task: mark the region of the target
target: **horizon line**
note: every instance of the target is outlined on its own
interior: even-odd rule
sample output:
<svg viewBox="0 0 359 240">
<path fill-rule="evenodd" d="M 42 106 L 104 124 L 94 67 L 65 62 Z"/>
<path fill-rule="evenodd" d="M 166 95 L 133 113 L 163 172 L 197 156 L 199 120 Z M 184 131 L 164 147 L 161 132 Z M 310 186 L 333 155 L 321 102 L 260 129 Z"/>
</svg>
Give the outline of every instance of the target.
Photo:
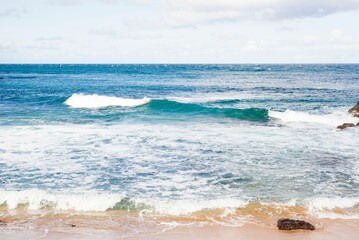
<svg viewBox="0 0 359 240">
<path fill-rule="evenodd" d="M 58 63 L 54 62 L 46 63 L 34 63 L 24 62 L 21 62 L 17 63 L 0 63 L 0 65 L 355 65 L 359 64 L 359 62 L 343 62 L 339 63 L 329 62 L 295 62 L 281 63 L 283 62 L 268 63 L 260 62 L 256 63 L 252 62 L 248 63 L 201 63 L 200 62 L 196 63 L 167 63 L 163 62 L 157 63 L 115 63 L 111 62 L 105 63 L 98 62 L 100 63 L 73 63 L 69 62 L 65 63 Z"/>
</svg>

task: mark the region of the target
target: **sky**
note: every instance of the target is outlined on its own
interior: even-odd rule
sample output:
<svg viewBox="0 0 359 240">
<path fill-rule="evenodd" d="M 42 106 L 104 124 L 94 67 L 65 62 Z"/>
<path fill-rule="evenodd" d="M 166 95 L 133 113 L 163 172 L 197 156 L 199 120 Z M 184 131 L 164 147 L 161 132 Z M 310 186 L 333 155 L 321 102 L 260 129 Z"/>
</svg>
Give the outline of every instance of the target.
<svg viewBox="0 0 359 240">
<path fill-rule="evenodd" d="M 359 63 L 359 0 L 180 0 L 0 0 L 0 63 Z"/>
</svg>

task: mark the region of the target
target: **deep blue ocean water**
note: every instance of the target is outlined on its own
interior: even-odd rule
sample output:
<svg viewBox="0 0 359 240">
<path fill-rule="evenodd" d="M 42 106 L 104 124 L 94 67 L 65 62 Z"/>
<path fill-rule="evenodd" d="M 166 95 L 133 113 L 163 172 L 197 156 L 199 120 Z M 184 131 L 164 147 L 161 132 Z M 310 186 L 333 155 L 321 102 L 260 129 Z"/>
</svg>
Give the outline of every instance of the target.
<svg viewBox="0 0 359 240">
<path fill-rule="evenodd" d="M 287 109 L 299 111 L 324 110 L 331 107 L 350 106 L 358 99 L 358 65 L 0 65 L 0 74 L 5 78 L 1 80 L 1 124 L 29 124 L 58 122 L 81 123 L 104 122 L 119 122 L 124 120 L 139 121 L 182 120 L 206 118 L 228 118 L 258 121 L 267 121 L 265 110 L 271 109 L 283 111 Z M 111 108 L 99 111 L 74 110 L 63 104 L 74 93 L 94 94 L 127 98 L 140 98 L 147 97 L 154 100 L 148 104 L 136 109 Z M 175 98 L 187 98 L 184 104 Z M 252 115 L 248 113 L 249 108 L 256 108 Z M 244 108 L 247 112 L 241 113 Z"/>
<path fill-rule="evenodd" d="M 240 208 L 251 202 L 304 205 L 315 214 L 324 214 L 336 207 L 350 210 L 349 216 L 356 216 L 359 203 L 359 130 L 355 128 L 338 131 L 336 126 L 345 122 L 359 122 L 348 114 L 347 110 L 359 101 L 359 65 L 162 65 L 0 65 L 0 204 L 5 202 L 11 209 L 24 202 L 32 209 L 39 209 L 50 202 L 55 209 L 69 209 L 91 211 L 103 211 L 114 206 L 123 199 L 130 199 L 138 203 L 146 203 L 153 211 L 165 214 L 189 214 L 203 209 L 222 208 Z"/>
</svg>

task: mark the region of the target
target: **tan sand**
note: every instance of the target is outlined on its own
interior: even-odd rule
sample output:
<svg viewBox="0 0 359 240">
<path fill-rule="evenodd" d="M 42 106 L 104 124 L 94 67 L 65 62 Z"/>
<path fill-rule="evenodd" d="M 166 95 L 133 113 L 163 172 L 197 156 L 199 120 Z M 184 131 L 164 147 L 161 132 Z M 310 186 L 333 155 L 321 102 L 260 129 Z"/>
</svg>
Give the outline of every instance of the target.
<svg viewBox="0 0 359 240">
<path fill-rule="evenodd" d="M 202 239 L 206 240 L 217 239 L 243 239 L 266 240 L 270 239 L 287 240 L 352 240 L 359 239 L 359 220 L 331 220 L 325 219 L 320 221 L 324 224 L 320 228 L 314 231 L 279 231 L 273 226 L 264 226 L 252 224 L 245 224 L 239 227 L 231 227 L 218 225 L 192 226 L 182 226 L 166 229 L 153 229 L 149 232 L 148 226 L 137 226 L 137 231 L 127 231 L 122 229 L 104 228 L 85 226 L 78 226 L 72 227 L 71 224 L 55 224 L 43 226 L 39 225 L 30 225 L 21 228 L 5 226 L 0 226 L 0 240 L 17 240 L 44 239 L 51 240 L 68 239 L 81 240 L 102 239 L 106 240 L 123 239 L 169 239 L 173 240 L 196 239 Z"/>
</svg>

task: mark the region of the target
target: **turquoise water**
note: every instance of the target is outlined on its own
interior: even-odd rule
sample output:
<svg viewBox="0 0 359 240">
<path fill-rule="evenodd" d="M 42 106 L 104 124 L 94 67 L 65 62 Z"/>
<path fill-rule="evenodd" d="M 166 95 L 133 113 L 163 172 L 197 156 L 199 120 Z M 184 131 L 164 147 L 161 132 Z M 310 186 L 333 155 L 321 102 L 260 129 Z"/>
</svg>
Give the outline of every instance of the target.
<svg viewBox="0 0 359 240">
<path fill-rule="evenodd" d="M 56 209 L 69 209 L 91 211 L 102 211 L 114 207 L 124 199 L 130 199 L 140 205 L 145 203 L 151 211 L 173 215 L 187 214 L 209 208 L 240 208 L 251 202 L 258 202 L 303 205 L 317 213 L 323 214 L 334 207 L 356 209 L 359 203 L 359 130 L 355 128 L 338 131 L 336 126 L 345 122 L 358 122 L 346 113 L 359 99 L 359 65 L 0 65 L 0 199 L 13 209 L 22 202 L 34 209 L 43 207 L 44 202 L 52 202 Z M 359 217 L 353 213 L 348 217 Z"/>
</svg>

